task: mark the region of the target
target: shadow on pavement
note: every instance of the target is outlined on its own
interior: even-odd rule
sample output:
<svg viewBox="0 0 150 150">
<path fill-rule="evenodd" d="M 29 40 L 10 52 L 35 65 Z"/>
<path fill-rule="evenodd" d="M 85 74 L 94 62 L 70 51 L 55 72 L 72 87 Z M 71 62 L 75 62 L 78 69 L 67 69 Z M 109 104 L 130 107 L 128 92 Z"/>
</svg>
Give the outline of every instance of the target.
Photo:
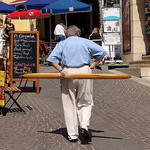
<svg viewBox="0 0 150 150">
<path fill-rule="evenodd" d="M 91 136 L 93 137 L 100 138 L 113 139 L 118 139 L 122 140 L 123 138 L 112 137 L 102 136 Z"/>
<path fill-rule="evenodd" d="M 46 132 L 48 131 L 39 131 L 37 132 L 45 133 L 60 134 L 64 136 L 64 138 L 68 140 L 68 136 L 66 128 L 60 128 L 52 131 Z M 103 136 L 96 136 L 91 134 L 94 133 L 102 133 L 105 131 L 97 130 L 89 129 L 89 131 L 91 135 L 91 137 L 99 138 L 114 139 L 120 140 L 124 138 L 113 137 Z M 90 144 L 86 142 L 85 142 L 81 136 L 79 134 L 79 138 L 81 142 L 81 144 Z"/>
<path fill-rule="evenodd" d="M 57 129 L 52 131 L 46 132 L 48 131 L 37 131 L 43 133 L 48 133 L 59 134 L 63 135 L 68 141 L 68 137 L 66 128 L 59 128 L 61 129 Z"/>
<path fill-rule="evenodd" d="M 6 107 L 3 108 L 1 108 L 0 114 L 3 114 L 1 115 L 6 116 L 7 113 L 18 113 L 27 114 L 18 108 L 10 108 L 10 109 Z M 26 108 L 31 111 L 32 109 L 33 111 L 32 107 L 31 107 L 28 105 L 24 107 L 25 109 Z M 22 108 L 23 108 L 23 107 L 22 107 Z"/>
</svg>

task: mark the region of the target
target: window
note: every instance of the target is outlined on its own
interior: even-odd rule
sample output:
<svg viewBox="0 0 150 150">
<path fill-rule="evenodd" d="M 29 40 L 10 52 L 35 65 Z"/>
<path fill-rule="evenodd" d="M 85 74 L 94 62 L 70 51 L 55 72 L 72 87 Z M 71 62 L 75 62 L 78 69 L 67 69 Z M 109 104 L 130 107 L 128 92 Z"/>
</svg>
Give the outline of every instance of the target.
<svg viewBox="0 0 150 150">
<path fill-rule="evenodd" d="M 120 7 L 120 0 L 104 0 L 104 7 Z"/>
</svg>

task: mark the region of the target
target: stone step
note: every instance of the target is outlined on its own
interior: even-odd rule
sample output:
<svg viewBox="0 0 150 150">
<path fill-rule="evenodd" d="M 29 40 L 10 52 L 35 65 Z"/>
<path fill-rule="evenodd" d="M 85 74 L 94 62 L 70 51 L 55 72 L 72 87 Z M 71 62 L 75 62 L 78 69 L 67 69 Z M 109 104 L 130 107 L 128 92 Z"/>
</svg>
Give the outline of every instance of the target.
<svg viewBox="0 0 150 150">
<path fill-rule="evenodd" d="M 102 70 L 108 70 L 118 68 L 128 68 L 130 66 L 126 64 L 106 64 L 104 65 L 100 65 L 96 67 L 99 68 Z"/>
<path fill-rule="evenodd" d="M 139 67 L 137 68 L 142 67 L 150 67 L 150 60 L 141 60 L 137 61 L 129 62 L 129 67 Z"/>
<path fill-rule="evenodd" d="M 126 74 L 133 75 L 131 76 L 141 77 L 141 68 L 116 68 L 115 70 L 122 72 Z"/>
<path fill-rule="evenodd" d="M 145 55 L 147 56 L 142 56 L 142 60 L 150 60 L 150 55 Z"/>
<path fill-rule="evenodd" d="M 150 68 L 148 67 L 144 67 L 140 68 L 136 67 L 131 67 L 127 68 L 118 68 L 114 70 L 116 70 L 124 73 L 127 74 L 138 77 L 146 79 L 150 79 Z"/>
</svg>

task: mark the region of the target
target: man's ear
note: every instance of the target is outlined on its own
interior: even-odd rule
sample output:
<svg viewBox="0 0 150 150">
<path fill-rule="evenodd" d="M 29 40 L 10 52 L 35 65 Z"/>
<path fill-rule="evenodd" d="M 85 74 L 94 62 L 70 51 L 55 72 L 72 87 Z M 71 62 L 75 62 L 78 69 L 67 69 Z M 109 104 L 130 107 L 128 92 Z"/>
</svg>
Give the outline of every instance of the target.
<svg viewBox="0 0 150 150">
<path fill-rule="evenodd" d="M 78 33 L 78 37 L 80 37 L 80 33 Z"/>
</svg>

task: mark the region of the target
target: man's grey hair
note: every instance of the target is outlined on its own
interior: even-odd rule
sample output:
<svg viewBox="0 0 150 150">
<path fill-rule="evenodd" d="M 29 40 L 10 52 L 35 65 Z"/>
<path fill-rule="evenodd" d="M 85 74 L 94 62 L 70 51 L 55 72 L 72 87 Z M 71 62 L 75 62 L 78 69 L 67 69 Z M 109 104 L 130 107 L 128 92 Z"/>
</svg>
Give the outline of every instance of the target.
<svg viewBox="0 0 150 150">
<path fill-rule="evenodd" d="M 77 26 L 73 25 L 72 25 L 68 27 L 66 34 L 67 37 L 72 36 L 80 36 L 81 31 Z"/>
</svg>

